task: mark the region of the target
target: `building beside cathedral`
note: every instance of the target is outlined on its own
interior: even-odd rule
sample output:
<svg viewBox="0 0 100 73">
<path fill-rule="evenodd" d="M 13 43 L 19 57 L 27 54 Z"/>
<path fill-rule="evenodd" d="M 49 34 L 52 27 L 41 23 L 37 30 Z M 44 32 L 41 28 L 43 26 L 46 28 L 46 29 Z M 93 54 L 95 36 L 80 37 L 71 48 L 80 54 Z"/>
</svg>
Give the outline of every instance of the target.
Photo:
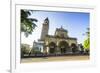
<svg viewBox="0 0 100 73">
<path fill-rule="evenodd" d="M 56 28 L 55 34 L 54 35 L 50 35 L 48 34 L 49 30 L 49 24 L 50 26 L 49 21 L 49 20 L 50 19 L 46 18 L 43 23 L 42 26 L 41 36 L 39 40 L 37 41 L 39 42 L 35 42 L 34 40 L 33 45 L 33 50 L 36 46 L 37 47 L 39 52 L 40 50 L 42 53 L 51 54 L 61 54 L 74 53 L 78 51 L 77 46 L 78 46 L 77 43 L 77 38 L 71 37 L 68 35 L 68 30 L 65 29 L 61 26 L 60 28 Z"/>
</svg>

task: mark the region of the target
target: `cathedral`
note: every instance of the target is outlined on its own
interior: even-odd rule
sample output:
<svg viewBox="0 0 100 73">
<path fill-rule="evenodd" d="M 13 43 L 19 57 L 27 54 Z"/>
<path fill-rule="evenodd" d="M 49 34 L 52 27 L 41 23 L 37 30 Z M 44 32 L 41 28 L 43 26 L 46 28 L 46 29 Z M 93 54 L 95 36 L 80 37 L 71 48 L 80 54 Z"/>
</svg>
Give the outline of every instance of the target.
<svg viewBox="0 0 100 73">
<path fill-rule="evenodd" d="M 50 19 L 46 18 L 43 23 L 42 25 L 42 29 L 40 39 L 39 38 L 38 42 L 35 42 L 34 40 L 33 45 L 33 50 L 36 46 L 38 49 L 39 50 L 43 53 L 50 54 L 66 54 L 73 53 L 77 52 L 78 48 L 77 50 L 78 43 L 77 45 L 77 38 L 69 37 L 68 35 L 68 31 L 61 26 L 60 28 L 56 28 L 54 35 L 50 35 L 48 34 L 49 28 L 50 23 L 49 25 L 49 20 Z"/>
</svg>

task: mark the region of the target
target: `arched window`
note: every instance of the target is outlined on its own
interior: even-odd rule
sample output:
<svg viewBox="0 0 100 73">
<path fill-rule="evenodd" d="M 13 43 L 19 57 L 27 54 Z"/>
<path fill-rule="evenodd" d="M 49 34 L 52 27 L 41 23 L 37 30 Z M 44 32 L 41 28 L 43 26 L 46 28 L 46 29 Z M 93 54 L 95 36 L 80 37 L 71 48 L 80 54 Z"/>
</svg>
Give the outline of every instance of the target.
<svg viewBox="0 0 100 73">
<path fill-rule="evenodd" d="M 54 42 L 50 42 L 49 45 L 49 53 L 54 54 L 56 50 L 56 44 Z"/>
<path fill-rule="evenodd" d="M 72 43 L 71 45 L 72 51 L 73 53 L 77 52 L 77 47 L 75 43 Z"/>
</svg>

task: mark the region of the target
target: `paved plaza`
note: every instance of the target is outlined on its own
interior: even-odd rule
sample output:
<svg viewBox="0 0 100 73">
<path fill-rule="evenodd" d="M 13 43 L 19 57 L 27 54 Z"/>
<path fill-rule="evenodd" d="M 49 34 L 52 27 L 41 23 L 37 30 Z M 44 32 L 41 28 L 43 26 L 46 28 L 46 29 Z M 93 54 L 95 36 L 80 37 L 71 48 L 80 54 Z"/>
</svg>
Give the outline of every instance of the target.
<svg viewBox="0 0 100 73">
<path fill-rule="evenodd" d="M 71 61 L 84 60 L 89 60 L 89 56 L 85 55 L 83 56 L 65 56 L 51 57 L 47 57 L 33 58 L 23 58 L 21 59 L 21 63 L 26 63 L 39 62 L 46 62 L 50 61 L 48 62 L 55 61 Z"/>
</svg>

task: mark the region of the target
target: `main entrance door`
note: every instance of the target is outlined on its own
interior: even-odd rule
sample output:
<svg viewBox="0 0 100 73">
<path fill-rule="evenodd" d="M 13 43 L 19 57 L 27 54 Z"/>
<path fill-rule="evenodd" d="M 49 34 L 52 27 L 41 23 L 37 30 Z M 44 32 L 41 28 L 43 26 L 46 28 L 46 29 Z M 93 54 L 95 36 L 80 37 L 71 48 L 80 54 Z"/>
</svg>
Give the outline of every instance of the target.
<svg viewBox="0 0 100 73">
<path fill-rule="evenodd" d="M 60 47 L 61 54 L 65 54 L 67 51 L 69 47 L 68 43 L 65 41 L 61 41 L 59 44 L 59 49 Z"/>
</svg>

